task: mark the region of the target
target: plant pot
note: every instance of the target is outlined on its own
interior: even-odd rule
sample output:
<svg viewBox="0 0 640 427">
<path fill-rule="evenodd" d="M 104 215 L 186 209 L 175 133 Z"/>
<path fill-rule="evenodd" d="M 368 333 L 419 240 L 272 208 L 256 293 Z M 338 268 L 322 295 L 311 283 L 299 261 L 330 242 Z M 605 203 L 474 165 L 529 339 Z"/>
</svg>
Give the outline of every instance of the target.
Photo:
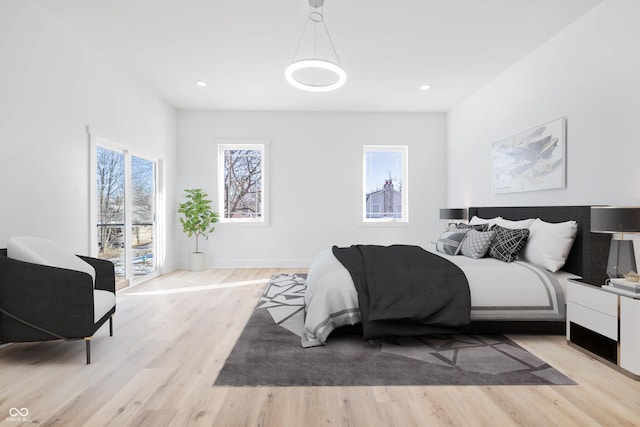
<svg viewBox="0 0 640 427">
<path fill-rule="evenodd" d="M 205 252 L 192 252 L 189 256 L 189 271 L 200 271 L 204 270 L 205 266 Z"/>
</svg>

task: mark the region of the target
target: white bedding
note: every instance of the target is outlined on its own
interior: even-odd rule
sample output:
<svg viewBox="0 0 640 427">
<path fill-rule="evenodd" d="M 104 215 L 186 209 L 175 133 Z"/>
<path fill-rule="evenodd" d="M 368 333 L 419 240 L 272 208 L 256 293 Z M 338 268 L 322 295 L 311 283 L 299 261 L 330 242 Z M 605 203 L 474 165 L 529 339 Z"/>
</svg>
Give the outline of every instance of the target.
<svg viewBox="0 0 640 427">
<path fill-rule="evenodd" d="M 520 321 L 561 321 L 565 319 L 565 292 L 567 280 L 578 276 L 564 272 L 551 273 L 543 269 L 522 261 L 508 263 L 492 258 L 473 259 L 462 256 L 449 256 L 428 248 L 432 253 L 447 259 L 460 267 L 468 278 L 471 297 L 471 321 L 505 320 Z M 360 315 L 357 292 L 348 271 L 334 256 L 330 248 L 317 256 L 309 270 L 305 298 L 305 320 L 302 347 L 311 347 L 324 344 L 328 336 L 335 328 L 360 323 Z"/>
</svg>

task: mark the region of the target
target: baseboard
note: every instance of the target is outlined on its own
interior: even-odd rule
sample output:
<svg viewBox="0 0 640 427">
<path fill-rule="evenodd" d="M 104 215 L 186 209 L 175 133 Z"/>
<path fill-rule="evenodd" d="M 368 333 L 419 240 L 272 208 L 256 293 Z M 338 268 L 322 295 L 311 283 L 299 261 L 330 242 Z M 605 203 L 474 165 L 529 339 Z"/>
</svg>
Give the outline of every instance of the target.
<svg viewBox="0 0 640 427">
<path fill-rule="evenodd" d="M 211 260 L 207 259 L 205 269 L 222 268 L 293 268 L 308 269 L 313 261 L 311 260 L 281 259 L 239 259 Z M 179 263 L 173 263 L 165 268 L 165 274 L 178 269 L 188 269 L 188 261 L 185 260 Z"/>
<path fill-rule="evenodd" d="M 180 263 L 176 262 L 165 263 L 162 268 L 160 272 L 161 276 L 162 275 L 168 274 L 174 271 L 180 269 L 184 269 L 188 267 L 185 267 L 187 265 L 185 260 L 185 266 L 184 266 Z"/>
<path fill-rule="evenodd" d="M 207 264 L 207 268 L 297 268 L 308 269 L 313 260 L 278 259 L 229 259 L 227 260 L 212 260 L 212 262 Z"/>
</svg>

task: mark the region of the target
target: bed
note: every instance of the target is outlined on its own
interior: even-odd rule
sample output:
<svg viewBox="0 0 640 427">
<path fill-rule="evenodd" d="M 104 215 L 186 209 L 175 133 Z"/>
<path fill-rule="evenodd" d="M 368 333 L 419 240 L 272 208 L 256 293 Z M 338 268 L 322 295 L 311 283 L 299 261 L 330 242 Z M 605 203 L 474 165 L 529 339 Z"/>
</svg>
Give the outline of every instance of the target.
<svg viewBox="0 0 640 427">
<path fill-rule="evenodd" d="M 462 271 L 468 282 L 469 305 L 468 312 L 469 320 L 458 331 L 464 333 L 529 333 L 562 334 L 565 330 L 565 292 L 567 279 L 578 277 L 593 279 L 604 279 L 609 242 L 607 235 L 590 233 L 590 206 L 547 206 L 543 207 L 469 207 L 469 217 L 490 218 L 501 217 L 509 222 L 536 218 L 547 223 L 577 222 L 575 238 L 561 270 L 554 272 L 535 264 L 518 259 L 509 263 L 493 258 L 472 259 L 465 256 L 445 254 L 436 250 L 433 245 L 415 250 L 429 253 L 427 260 L 446 260 Z M 386 322 L 385 327 L 379 330 L 376 321 L 372 322 L 368 303 L 365 299 L 366 308 L 361 311 L 357 286 L 360 290 L 359 273 L 345 267 L 341 248 L 332 248 L 324 251 L 316 257 L 309 271 L 305 299 L 305 321 L 302 347 L 322 346 L 334 330 L 362 323 L 366 325 L 364 338 L 387 335 L 418 335 L 432 333 L 452 333 L 455 329 L 439 329 L 416 322 L 398 321 Z M 449 285 L 439 284 L 438 289 L 449 289 Z M 360 291 L 360 299 L 369 292 Z M 455 291 L 464 297 L 464 291 Z M 429 298 L 421 297 L 414 300 L 424 300 Z"/>
</svg>

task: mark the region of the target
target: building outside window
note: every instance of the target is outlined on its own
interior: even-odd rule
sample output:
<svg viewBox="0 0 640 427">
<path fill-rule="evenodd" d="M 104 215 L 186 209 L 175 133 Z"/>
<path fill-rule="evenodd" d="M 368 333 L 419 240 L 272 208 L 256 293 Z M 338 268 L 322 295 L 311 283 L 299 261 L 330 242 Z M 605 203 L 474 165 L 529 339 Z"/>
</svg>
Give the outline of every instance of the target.
<svg viewBox="0 0 640 427">
<path fill-rule="evenodd" d="M 408 222 L 407 156 L 408 146 L 377 146 L 369 145 L 363 147 L 363 216 L 361 220 L 365 223 Z"/>
</svg>

